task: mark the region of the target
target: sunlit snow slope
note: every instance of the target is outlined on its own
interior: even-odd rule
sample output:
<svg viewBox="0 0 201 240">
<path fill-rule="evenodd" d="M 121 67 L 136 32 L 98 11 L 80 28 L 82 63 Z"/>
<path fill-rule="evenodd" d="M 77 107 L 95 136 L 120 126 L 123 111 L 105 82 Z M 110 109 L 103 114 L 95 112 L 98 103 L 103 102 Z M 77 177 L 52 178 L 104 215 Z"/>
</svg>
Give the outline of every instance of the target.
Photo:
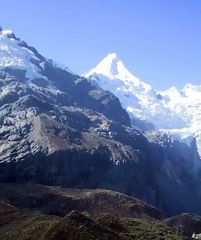
<svg viewBox="0 0 201 240">
<path fill-rule="evenodd" d="M 133 117 L 133 126 L 135 126 L 135 120 L 141 120 L 151 124 L 155 130 L 159 130 L 164 133 L 164 132 L 169 133 L 176 138 L 184 140 L 188 142 L 195 136 L 197 141 L 198 149 L 199 151 L 199 144 L 201 132 L 201 86 L 194 86 L 188 83 L 181 91 L 174 87 L 162 92 L 156 90 L 136 77 L 128 71 L 124 64 L 115 53 L 111 53 L 104 58 L 97 66 L 84 75 L 86 77 L 104 89 L 112 92 L 119 98 L 122 105 L 127 111 L 132 119 Z"/>
<path fill-rule="evenodd" d="M 20 40 L 20 39 L 16 38 L 12 31 L 8 30 L 4 30 L 0 29 L 0 69 L 3 69 L 7 67 L 9 68 L 10 67 L 27 71 L 26 76 L 28 78 L 39 78 L 43 77 L 39 74 L 40 69 L 35 65 L 34 66 L 34 61 L 40 61 L 37 57 L 30 49 L 26 48 L 25 43 Z"/>
</svg>

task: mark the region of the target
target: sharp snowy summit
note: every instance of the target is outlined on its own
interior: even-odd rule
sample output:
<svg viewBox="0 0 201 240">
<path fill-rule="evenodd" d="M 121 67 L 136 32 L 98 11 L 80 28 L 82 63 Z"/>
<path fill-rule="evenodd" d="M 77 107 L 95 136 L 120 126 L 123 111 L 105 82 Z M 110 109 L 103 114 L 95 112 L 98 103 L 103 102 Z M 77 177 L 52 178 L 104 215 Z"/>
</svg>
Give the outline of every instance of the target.
<svg viewBox="0 0 201 240">
<path fill-rule="evenodd" d="M 165 91 L 158 91 L 148 84 L 142 81 L 131 73 L 125 66 L 123 62 L 118 58 L 117 54 L 113 53 L 107 55 L 98 65 L 87 73 L 85 75 L 90 81 L 104 89 L 113 92 L 119 99 L 124 109 L 126 109 L 132 121 L 132 124 L 135 128 L 136 126 L 144 130 L 159 130 L 159 132 L 168 134 L 179 140 L 185 141 L 190 144 L 194 136 L 197 141 L 198 150 L 200 150 L 201 120 L 201 86 L 194 86 L 188 83 L 181 91 L 174 87 L 173 87 Z"/>
<path fill-rule="evenodd" d="M 11 67 L 17 69 L 25 70 L 26 72 L 26 77 L 30 79 L 36 78 L 40 78 L 43 76 L 39 73 L 40 71 L 41 66 L 42 68 L 42 63 L 39 58 L 25 43 L 15 36 L 13 32 L 10 30 L 4 30 L 0 29 L 0 69 L 3 69 Z M 33 63 L 39 62 L 40 64 L 38 67 Z"/>
<path fill-rule="evenodd" d="M 119 98 L 121 103 L 123 107 L 127 110 L 131 117 L 135 116 L 136 117 L 142 117 L 142 114 L 140 112 L 140 106 L 144 105 L 145 106 L 148 100 L 147 97 L 151 98 L 155 97 L 156 93 L 151 86 L 139 80 L 138 78 L 131 74 L 129 70 L 125 66 L 123 62 L 119 59 L 115 53 L 111 53 L 106 56 L 98 65 L 87 73 L 84 75 L 91 81 L 98 84 L 102 88 L 112 92 Z"/>
</svg>

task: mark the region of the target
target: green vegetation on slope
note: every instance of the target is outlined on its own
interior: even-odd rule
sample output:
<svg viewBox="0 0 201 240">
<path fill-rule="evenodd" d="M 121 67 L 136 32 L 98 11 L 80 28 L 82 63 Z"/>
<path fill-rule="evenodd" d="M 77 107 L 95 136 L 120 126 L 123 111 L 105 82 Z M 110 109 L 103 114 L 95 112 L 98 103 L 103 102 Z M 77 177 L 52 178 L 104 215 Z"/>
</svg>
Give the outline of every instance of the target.
<svg viewBox="0 0 201 240">
<path fill-rule="evenodd" d="M 110 191 L 102 190 L 91 190 L 54 189 L 50 187 L 40 186 L 30 186 L 29 191 L 25 191 L 27 186 L 8 185 L 2 186 L 2 190 L 0 196 L 0 240 L 184 240 L 185 238 L 178 234 L 172 229 L 164 224 L 158 217 L 161 214 L 157 210 L 142 202 L 124 195 Z M 45 199 L 47 207 L 41 202 L 45 195 Z M 61 217 L 66 210 L 66 215 Z M 106 213 L 111 207 L 110 213 Z M 77 204 L 72 204 L 73 200 Z M 75 211 L 71 211 L 74 206 Z M 58 211 L 59 207 L 63 211 Z M 71 201 L 68 200 L 71 195 Z M 6 191 L 12 189 L 13 191 Z M 52 196 L 50 192 L 54 193 Z M 53 212 L 59 214 L 52 214 Z"/>
</svg>

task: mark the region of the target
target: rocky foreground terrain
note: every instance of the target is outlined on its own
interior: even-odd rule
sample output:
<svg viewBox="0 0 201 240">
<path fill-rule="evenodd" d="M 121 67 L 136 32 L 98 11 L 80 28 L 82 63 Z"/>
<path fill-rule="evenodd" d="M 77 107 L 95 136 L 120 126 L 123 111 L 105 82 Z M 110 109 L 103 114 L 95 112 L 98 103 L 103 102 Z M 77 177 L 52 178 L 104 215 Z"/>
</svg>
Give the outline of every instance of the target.
<svg viewBox="0 0 201 240">
<path fill-rule="evenodd" d="M 161 211 L 154 208 L 139 200 L 126 195 L 108 190 L 91 190 L 69 189 L 58 187 L 50 187 L 39 185 L 28 185 L 6 184 L 0 184 L 0 239 L 5 240 L 84 240 L 130 240 L 134 239 L 139 240 L 179 240 L 190 239 L 190 233 L 195 230 L 192 224 L 192 229 L 186 234 L 176 231 L 173 226 L 168 226 Z"/>
</svg>

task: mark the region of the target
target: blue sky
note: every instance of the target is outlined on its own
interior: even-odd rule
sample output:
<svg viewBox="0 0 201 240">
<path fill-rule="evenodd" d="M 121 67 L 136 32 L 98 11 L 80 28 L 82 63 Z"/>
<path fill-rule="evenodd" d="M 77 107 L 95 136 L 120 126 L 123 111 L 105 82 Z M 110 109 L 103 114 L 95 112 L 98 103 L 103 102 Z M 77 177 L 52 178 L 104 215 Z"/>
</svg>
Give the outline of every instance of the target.
<svg viewBox="0 0 201 240">
<path fill-rule="evenodd" d="M 67 66 L 75 72 L 80 74 L 91 69 L 106 55 L 111 52 L 116 52 L 131 72 L 146 82 L 151 84 L 158 89 L 164 89 L 174 85 L 181 89 L 188 82 L 195 84 L 201 84 L 201 0 L 103 0 L 15 0 L 0 0 L 0 25 L 4 28 L 12 29 L 17 35 L 38 49 L 42 54 L 55 60 Z"/>
</svg>

